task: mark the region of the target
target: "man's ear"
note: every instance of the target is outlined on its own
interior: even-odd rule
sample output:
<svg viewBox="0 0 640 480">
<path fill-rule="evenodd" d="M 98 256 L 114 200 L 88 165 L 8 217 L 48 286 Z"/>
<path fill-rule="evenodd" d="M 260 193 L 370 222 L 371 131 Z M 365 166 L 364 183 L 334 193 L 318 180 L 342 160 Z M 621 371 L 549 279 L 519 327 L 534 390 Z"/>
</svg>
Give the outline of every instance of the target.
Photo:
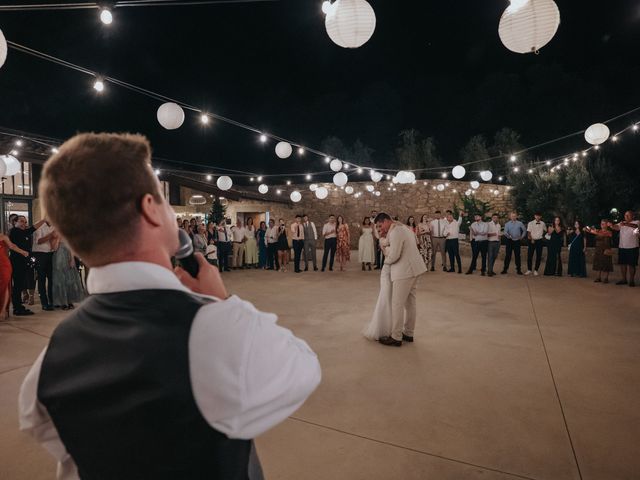
<svg viewBox="0 0 640 480">
<path fill-rule="evenodd" d="M 140 208 L 143 219 L 151 225 L 157 227 L 162 224 L 163 214 L 162 209 L 162 205 L 157 202 L 151 194 L 145 194 L 140 202 Z"/>
</svg>

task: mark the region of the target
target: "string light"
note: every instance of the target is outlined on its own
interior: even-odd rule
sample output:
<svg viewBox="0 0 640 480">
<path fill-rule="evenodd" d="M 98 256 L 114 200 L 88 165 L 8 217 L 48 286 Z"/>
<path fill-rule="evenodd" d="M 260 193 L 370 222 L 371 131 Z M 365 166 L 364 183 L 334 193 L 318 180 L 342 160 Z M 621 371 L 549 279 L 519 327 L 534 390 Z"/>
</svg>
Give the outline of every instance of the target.
<svg viewBox="0 0 640 480">
<path fill-rule="evenodd" d="M 444 180 L 445 179 L 448 177 L 448 174 L 446 173 L 442 173 L 441 176 Z"/>
<path fill-rule="evenodd" d="M 204 114 L 202 114 L 200 118 L 201 122 L 201 123 L 205 124 L 205 125 L 209 123 L 209 119 L 208 115 Z"/>
<path fill-rule="evenodd" d="M 277 195 L 279 195 L 283 192 L 279 189 L 277 189 L 276 192 Z"/>
<path fill-rule="evenodd" d="M 313 177 L 309 174 L 308 173 L 305 177 L 306 180 L 311 180 L 312 178 Z"/>
<path fill-rule="evenodd" d="M 498 179 L 500 182 L 503 181 L 503 176 L 499 176 L 501 177 L 498 177 Z"/>
<path fill-rule="evenodd" d="M 300 147 L 298 150 L 298 154 L 300 155 L 304 155 L 305 151 L 303 147 Z"/>
<path fill-rule="evenodd" d="M 289 180 L 287 180 L 286 183 L 288 186 L 291 185 L 291 181 Z"/>
<path fill-rule="evenodd" d="M 19 147 L 22 147 L 23 145 L 23 141 L 19 139 L 15 141 L 15 145 Z"/>
<path fill-rule="evenodd" d="M 265 134 L 261 134 L 260 136 L 260 140 L 262 143 L 266 143 L 268 139 L 266 135 Z"/>
<path fill-rule="evenodd" d="M 325 157 L 325 163 L 329 163 L 331 162 L 331 158 L 329 157 Z"/>
<path fill-rule="evenodd" d="M 103 8 L 100 13 L 100 19 L 102 23 L 106 25 L 110 25 L 113 21 L 113 16 L 111 12 L 108 8 Z"/>
<path fill-rule="evenodd" d="M 513 162 L 514 162 L 518 159 L 517 158 L 515 155 L 511 155 L 510 157 L 510 161 Z"/>
<path fill-rule="evenodd" d="M 639 128 L 638 124 L 634 124 L 632 127 L 633 132 L 634 131 L 637 131 Z"/>
<path fill-rule="evenodd" d="M 548 159 L 545 163 L 547 164 L 545 165 L 549 165 L 547 166 L 551 165 L 551 161 L 549 160 Z"/>
<path fill-rule="evenodd" d="M 362 174 L 363 172 L 363 170 L 360 166 L 357 170 L 357 171 L 358 174 Z"/>
<path fill-rule="evenodd" d="M 206 178 L 207 181 L 211 181 L 212 179 L 212 175 L 207 175 Z"/>
<path fill-rule="evenodd" d="M 254 182 L 254 177 L 250 177 L 250 182 Z M 262 180 L 261 179 L 261 177 L 258 177 L 258 181 Z"/>
<path fill-rule="evenodd" d="M 610 139 L 614 142 L 617 142 L 618 141 L 618 137 L 619 136 L 615 135 Z"/>
<path fill-rule="evenodd" d="M 263 177 L 262 176 L 258 176 L 257 179 L 257 181 L 260 181 L 258 182 L 262 181 Z"/>
<path fill-rule="evenodd" d="M 599 145 L 595 145 L 593 148 L 596 150 L 599 150 L 600 148 L 600 146 Z"/>
<path fill-rule="evenodd" d="M 583 157 L 586 157 L 587 155 L 587 151 L 583 151 L 582 154 Z"/>
<path fill-rule="evenodd" d="M 99 93 L 103 92 L 105 87 L 104 83 L 100 78 L 96 79 L 93 85 L 93 88 Z"/>
<path fill-rule="evenodd" d="M 519 169 L 518 167 L 514 167 L 513 170 L 513 171 L 517 173 L 518 171 L 519 173 Z"/>
<path fill-rule="evenodd" d="M 51 153 L 56 154 L 59 152 L 58 148 L 54 147 L 51 148 Z"/>
<path fill-rule="evenodd" d="M 157 175 L 160 175 L 161 172 L 160 169 L 155 169 L 154 173 Z"/>
<path fill-rule="evenodd" d="M 14 156 L 18 156 L 19 155 L 19 151 L 14 149 L 15 150 L 13 150 L 9 153 Z"/>
</svg>

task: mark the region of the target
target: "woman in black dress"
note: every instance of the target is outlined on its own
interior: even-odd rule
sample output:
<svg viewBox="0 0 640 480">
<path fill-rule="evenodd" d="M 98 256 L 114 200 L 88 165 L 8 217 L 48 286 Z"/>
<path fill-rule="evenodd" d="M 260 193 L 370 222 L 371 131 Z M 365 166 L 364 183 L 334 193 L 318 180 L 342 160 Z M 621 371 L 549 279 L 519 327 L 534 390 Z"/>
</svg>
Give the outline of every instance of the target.
<svg viewBox="0 0 640 480">
<path fill-rule="evenodd" d="M 579 277 L 583 278 L 587 277 L 586 266 L 586 237 L 584 233 L 584 227 L 581 221 L 576 221 L 574 225 L 575 229 L 574 230 L 575 234 L 569 245 L 569 255 L 568 274 L 572 277 Z"/>
<path fill-rule="evenodd" d="M 563 267 L 561 254 L 562 248 L 565 242 L 566 233 L 560 217 L 554 217 L 553 225 L 548 228 L 547 239 L 548 243 L 547 244 L 548 249 L 547 258 L 545 266 L 544 275 L 549 276 L 562 276 Z"/>
<path fill-rule="evenodd" d="M 290 247 L 288 242 L 286 225 L 285 224 L 284 219 L 279 219 L 278 234 L 277 246 L 278 252 L 278 259 L 280 266 L 280 271 L 286 272 L 286 267 L 289 263 L 289 259 Z"/>
</svg>

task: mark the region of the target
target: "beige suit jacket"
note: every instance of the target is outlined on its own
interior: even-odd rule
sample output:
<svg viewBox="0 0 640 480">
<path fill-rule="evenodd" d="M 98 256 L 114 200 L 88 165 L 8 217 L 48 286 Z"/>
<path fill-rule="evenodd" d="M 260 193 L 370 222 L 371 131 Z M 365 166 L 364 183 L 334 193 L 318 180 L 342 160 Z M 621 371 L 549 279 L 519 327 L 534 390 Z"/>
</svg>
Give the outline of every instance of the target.
<svg viewBox="0 0 640 480">
<path fill-rule="evenodd" d="M 427 271 L 425 263 L 419 252 L 416 242 L 415 234 L 406 226 L 396 221 L 388 232 L 387 237 L 389 245 L 385 250 L 385 256 L 384 263 L 390 265 L 391 277 L 392 281 L 420 276 Z"/>
</svg>

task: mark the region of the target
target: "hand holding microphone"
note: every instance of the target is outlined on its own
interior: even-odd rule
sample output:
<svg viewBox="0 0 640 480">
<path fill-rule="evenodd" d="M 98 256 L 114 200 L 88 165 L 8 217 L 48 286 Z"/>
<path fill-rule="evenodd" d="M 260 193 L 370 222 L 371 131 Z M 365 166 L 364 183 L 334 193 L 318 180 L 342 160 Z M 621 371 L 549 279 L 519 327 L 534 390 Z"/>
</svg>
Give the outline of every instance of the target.
<svg viewBox="0 0 640 480">
<path fill-rule="evenodd" d="M 221 277 L 217 268 L 209 264 L 201 253 L 193 253 L 193 245 L 191 240 L 187 233 L 183 230 L 179 230 L 180 246 L 176 256 L 180 264 L 174 271 L 181 283 L 194 292 L 215 297 L 223 300 L 229 297 Z"/>
</svg>

